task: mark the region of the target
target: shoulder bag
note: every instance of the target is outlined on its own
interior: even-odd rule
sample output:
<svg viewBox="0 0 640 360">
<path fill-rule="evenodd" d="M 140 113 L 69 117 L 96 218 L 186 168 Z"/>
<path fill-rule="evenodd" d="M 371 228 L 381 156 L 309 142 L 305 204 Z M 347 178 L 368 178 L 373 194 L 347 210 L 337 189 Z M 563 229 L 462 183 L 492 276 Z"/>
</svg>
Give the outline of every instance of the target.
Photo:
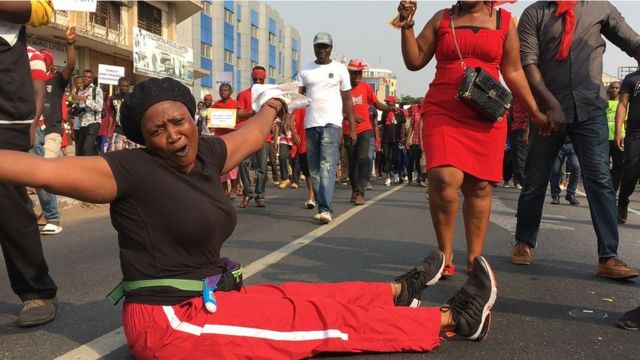
<svg viewBox="0 0 640 360">
<path fill-rule="evenodd" d="M 511 92 L 490 74 L 480 67 L 468 67 L 464 61 L 457 43 L 453 18 L 453 10 L 450 13 L 450 21 L 454 44 L 464 71 L 464 76 L 456 94 L 458 99 L 470 107 L 480 116 L 481 120 L 492 123 L 501 120 L 506 112 L 510 109 L 513 98 Z"/>
</svg>

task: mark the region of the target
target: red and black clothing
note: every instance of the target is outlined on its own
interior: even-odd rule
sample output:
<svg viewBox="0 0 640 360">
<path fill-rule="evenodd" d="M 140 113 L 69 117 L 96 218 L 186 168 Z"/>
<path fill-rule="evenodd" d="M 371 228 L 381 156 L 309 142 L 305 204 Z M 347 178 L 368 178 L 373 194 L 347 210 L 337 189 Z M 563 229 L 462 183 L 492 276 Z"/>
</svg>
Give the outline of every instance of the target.
<svg viewBox="0 0 640 360">
<path fill-rule="evenodd" d="M 48 299 L 56 296 L 57 288 L 53 280 L 49 275 L 47 265 L 43 254 L 39 231 L 32 204 L 25 187 L 6 184 L 0 184 L 0 241 L 12 290 L 24 301 L 34 299 Z M 26 152 L 30 149 L 29 128 L 35 115 L 35 101 L 31 73 L 26 45 L 25 26 L 18 28 L 17 41 L 12 45 L 4 37 L 0 36 L 0 104 L 0 149 Z"/>
<path fill-rule="evenodd" d="M 441 314 L 438 308 L 408 308 L 395 306 L 389 283 L 370 283 L 352 282 L 332 284 L 286 283 L 278 286 L 270 285 L 244 286 L 238 291 L 216 292 L 217 312 L 211 313 L 204 308 L 201 294 L 183 292 L 161 287 L 141 289 L 127 295 L 123 310 L 123 326 L 130 349 L 137 358 L 191 359 L 286 358 L 306 358 L 321 352 L 410 351 L 426 351 L 438 346 Z M 216 137 L 200 138 L 195 169 L 189 174 L 178 173 L 146 148 L 104 154 L 116 180 L 118 193 L 111 205 L 112 223 L 118 232 L 123 275 L 125 280 L 168 278 L 200 279 L 221 272 L 220 248 L 235 228 L 236 216 L 219 183 L 220 170 L 226 161 L 227 151 L 223 140 Z"/>
</svg>

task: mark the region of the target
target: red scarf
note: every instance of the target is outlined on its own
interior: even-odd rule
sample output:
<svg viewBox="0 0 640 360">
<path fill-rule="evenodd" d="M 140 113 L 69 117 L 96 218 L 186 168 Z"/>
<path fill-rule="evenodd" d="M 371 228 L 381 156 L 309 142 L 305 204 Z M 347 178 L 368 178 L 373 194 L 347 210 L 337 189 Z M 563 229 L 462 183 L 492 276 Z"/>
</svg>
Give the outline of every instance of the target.
<svg viewBox="0 0 640 360">
<path fill-rule="evenodd" d="M 387 113 L 387 116 L 385 120 L 385 125 L 390 125 L 392 124 L 395 117 L 395 113 L 390 111 L 390 112 Z"/>
<path fill-rule="evenodd" d="M 564 17 L 564 29 L 558 52 L 556 55 L 556 59 L 562 61 L 568 58 L 573 38 L 573 34 L 575 29 L 576 18 L 574 8 L 578 1 L 556 1 L 557 9 L 555 15 Z"/>
</svg>

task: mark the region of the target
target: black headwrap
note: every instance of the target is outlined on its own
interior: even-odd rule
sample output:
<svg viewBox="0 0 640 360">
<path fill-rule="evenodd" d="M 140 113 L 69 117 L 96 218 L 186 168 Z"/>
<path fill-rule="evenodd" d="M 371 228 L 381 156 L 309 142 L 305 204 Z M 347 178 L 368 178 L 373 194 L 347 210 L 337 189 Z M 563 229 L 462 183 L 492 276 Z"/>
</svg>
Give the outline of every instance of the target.
<svg viewBox="0 0 640 360">
<path fill-rule="evenodd" d="M 132 93 L 126 95 L 123 101 L 120 112 L 120 122 L 125 136 L 130 140 L 141 145 L 145 144 L 141 129 L 141 122 L 144 114 L 150 107 L 159 102 L 167 100 L 179 101 L 185 105 L 192 117 L 194 117 L 196 108 L 195 98 L 187 87 L 178 81 L 171 78 L 165 78 L 159 79 L 153 78 L 144 81 L 136 85 Z"/>
</svg>

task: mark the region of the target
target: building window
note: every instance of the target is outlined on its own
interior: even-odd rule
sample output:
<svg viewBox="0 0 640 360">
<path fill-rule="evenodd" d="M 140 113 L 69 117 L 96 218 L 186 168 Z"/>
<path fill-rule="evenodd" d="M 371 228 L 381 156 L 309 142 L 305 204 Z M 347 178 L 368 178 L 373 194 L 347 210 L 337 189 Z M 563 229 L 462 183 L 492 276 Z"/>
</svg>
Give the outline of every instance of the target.
<svg viewBox="0 0 640 360">
<path fill-rule="evenodd" d="M 252 37 L 251 40 L 251 61 L 257 63 L 259 62 L 259 42 L 257 38 Z"/>
<path fill-rule="evenodd" d="M 240 22 L 241 22 L 241 16 L 242 12 L 241 10 L 242 8 L 240 4 L 237 4 L 236 7 L 236 11 L 237 21 Z"/>
<path fill-rule="evenodd" d="M 207 44 L 203 43 L 201 43 L 201 56 L 204 57 L 208 58 L 212 58 L 212 47 Z"/>
<path fill-rule="evenodd" d="M 260 37 L 258 35 L 259 32 L 258 27 L 254 26 L 251 26 L 251 35 L 252 37 L 256 38 Z"/>
<path fill-rule="evenodd" d="M 232 12 L 234 11 L 234 1 L 232 0 L 225 0 L 224 3 L 224 8 L 229 11 Z"/>
<path fill-rule="evenodd" d="M 271 33 L 269 33 L 269 42 L 272 43 L 276 43 L 276 38 L 275 34 Z"/>
<path fill-rule="evenodd" d="M 209 72 L 209 75 L 205 77 L 201 78 L 201 86 L 211 88 L 212 86 L 212 60 L 204 57 L 201 57 L 201 68 L 204 70 Z"/>
<path fill-rule="evenodd" d="M 274 19 L 270 18 L 269 17 L 269 22 L 268 29 L 269 27 L 269 32 L 275 35 L 276 33 L 276 23 Z"/>
<path fill-rule="evenodd" d="M 242 57 L 241 56 L 241 34 L 242 33 L 238 32 L 236 34 L 236 53 L 238 58 Z"/>
<path fill-rule="evenodd" d="M 144 30 L 157 35 L 162 36 L 162 11 L 158 8 L 147 3 L 142 1 L 137 2 L 138 6 L 138 27 Z"/>
<path fill-rule="evenodd" d="M 257 27 L 259 27 L 259 17 L 258 13 L 254 10 L 251 10 L 251 25 Z"/>
<path fill-rule="evenodd" d="M 231 24 L 235 21 L 233 20 L 235 20 L 232 12 L 226 9 L 225 8 L 224 15 L 224 21 Z"/>
<path fill-rule="evenodd" d="M 119 2 L 105 1 L 97 1 L 96 12 L 90 14 L 90 21 L 95 24 L 103 26 L 115 30 L 119 30 L 120 25 L 121 13 L 121 5 Z"/>
<path fill-rule="evenodd" d="M 233 52 L 226 50 L 224 52 L 224 62 L 232 64 L 234 62 L 233 53 Z"/>
<path fill-rule="evenodd" d="M 276 66 L 276 47 L 273 45 L 269 44 L 269 66 L 275 68 Z"/>
<path fill-rule="evenodd" d="M 276 68 L 271 66 L 269 66 L 268 75 L 273 78 L 276 77 L 277 73 L 276 75 Z"/>
<path fill-rule="evenodd" d="M 291 46 L 293 50 L 297 52 L 299 50 L 298 47 L 298 43 L 297 39 L 292 39 L 291 42 Z"/>
<path fill-rule="evenodd" d="M 206 15 L 211 16 L 212 16 L 212 3 L 209 1 L 203 1 L 203 11 Z"/>
<path fill-rule="evenodd" d="M 224 41 L 223 46 L 225 50 L 234 51 L 234 35 L 235 31 L 233 25 L 230 24 L 226 22 L 224 24 L 223 34 L 224 36 Z"/>
</svg>

